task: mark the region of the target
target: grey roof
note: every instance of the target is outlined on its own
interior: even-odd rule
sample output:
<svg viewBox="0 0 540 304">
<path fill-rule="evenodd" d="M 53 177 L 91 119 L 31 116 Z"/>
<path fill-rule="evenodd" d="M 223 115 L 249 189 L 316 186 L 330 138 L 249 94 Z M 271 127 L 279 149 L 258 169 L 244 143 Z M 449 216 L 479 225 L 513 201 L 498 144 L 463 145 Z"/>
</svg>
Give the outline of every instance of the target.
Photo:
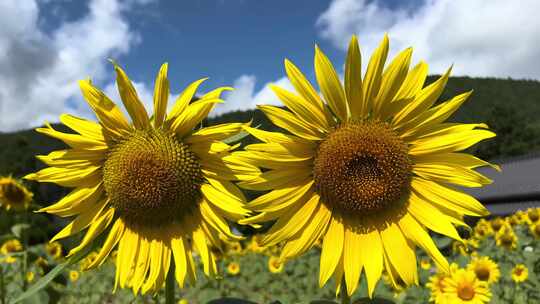
<svg viewBox="0 0 540 304">
<path fill-rule="evenodd" d="M 502 172 L 498 172 L 491 168 L 487 167 L 479 168 L 477 171 L 485 175 L 493 180 L 492 184 L 479 188 L 468 188 L 464 190 L 484 203 L 488 203 L 520 201 L 527 201 L 540 200 L 540 154 L 504 160 L 498 162 L 494 162 L 501 166 Z"/>
<path fill-rule="evenodd" d="M 490 211 L 491 215 L 505 215 L 513 213 L 519 210 L 526 210 L 530 208 L 540 207 L 540 200 L 535 201 L 512 202 L 503 203 L 491 204 L 486 204 L 486 208 Z"/>
</svg>

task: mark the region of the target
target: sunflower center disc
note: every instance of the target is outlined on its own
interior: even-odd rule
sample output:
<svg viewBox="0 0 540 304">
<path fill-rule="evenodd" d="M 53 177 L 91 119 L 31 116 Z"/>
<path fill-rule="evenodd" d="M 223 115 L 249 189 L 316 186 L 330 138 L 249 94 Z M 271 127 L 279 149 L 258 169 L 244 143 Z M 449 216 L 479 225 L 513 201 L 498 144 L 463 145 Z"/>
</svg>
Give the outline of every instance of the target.
<svg viewBox="0 0 540 304">
<path fill-rule="evenodd" d="M 137 131 L 114 147 L 105 163 L 103 170 L 104 187 L 113 205 L 121 217 L 128 223 L 146 226 L 154 226 L 169 223 L 175 220 L 180 220 L 192 207 L 196 205 L 200 197 L 200 185 L 202 181 L 202 175 L 199 163 L 195 155 L 188 146 L 179 141 L 172 135 L 159 130 L 150 130 L 146 131 Z"/>
<path fill-rule="evenodd" d="M 333 208 L 345 214 L 365 215 L 375 213 L 387 209 L 392 203 L 396 203 L 409 188 L 411 173 L 411 166 L 408 156 L 408 150 L 406 145 L 386 124 L 377 122 L 367 122 L 359 124 L 346 124 L 339 127 L 333 132 L 319 145 L 314 164 L 314 178 L 317 191 L 321 196 L 324 202 Z"/>
<path fill-rule="evenodd" d="M 17 185 L 13 184 L 6 184 L 2 186 L 2 190 L 3 194 L 7 200 L 15 204 L 23 202 L 25 195 L 22 189 L 20 189 Z"/>
<path fill-rule="evenodd" d="M 465 285 L 458 288 L 458 295 L 462 300 L 466 300 L 466 301 L 470 300 L 474 298 L 475 292 L 473 287 L 469 285 Z"/>
<path fill-rule="evenodd" d="M 479 280 L 484 281 L 488 281 L 488 280 L 490 276 L 490 270 L 485 267 L 479 267 L 479 268 L 475 270 L 476 275 Z"/>
</svg>

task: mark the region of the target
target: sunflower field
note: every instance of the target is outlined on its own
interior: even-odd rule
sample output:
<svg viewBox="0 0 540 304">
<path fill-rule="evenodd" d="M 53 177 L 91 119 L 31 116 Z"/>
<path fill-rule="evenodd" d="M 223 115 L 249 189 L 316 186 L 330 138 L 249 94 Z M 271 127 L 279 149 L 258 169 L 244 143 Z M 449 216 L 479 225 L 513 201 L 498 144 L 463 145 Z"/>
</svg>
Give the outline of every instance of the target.
<svg viewBox="0 0 540 304">
<path fill-rule="evenodd" d="M 411 66 L 412 48 L 406 48 L 387 62 L 391 40 L 385 34 L 363 68 L 358 39 L 353 35 L 350 39 L 342 78 L 324 52 L 315 45 L 314 60 L 315 86 L 296 65 L 286 58 L 283 66 L 294 91 L 270 84 L 270 88 L 285 106 L 258 105 L 258 109 L 275 127 L 268 130 L 250 121 L 205 125 L 204 120 L 232 87 L 220 87 L 196 94 L 206 77 L 192 82 L 170 103 L 169 63 L 162 64 L 156 75 L 152 108 L 148 110 L 124 69 L 111 59 L 119 95 L 124 111 L 89 79 L 79 81 L 80 92 L 95 116 L 95 121 L 65 113 L 58 118 L 64 127 L 47 123 L 34 131 L 65 143 L 59 149 L 35 156 L 44 165 L 21 177 L 5 176 L 0 178 L 0 304 L 15 303 L 339 303 L 532 303 L 540 301 L 538 274 L 540 270 L 540 209 L 523 210 L 503 218 L 491 216 L 486 206 L 462 188 L 480 188 L 494 181 L 475 169 L 485 167 L 501 172 L 500 166 L 473 156 L 469 147 L 497 136 L 484 122 L 464 123 L 447 121 L 471 95 L 472 91 L 461 92 L 445 100 L 441 98 L 453 67 L 431 83 L 427 83 L 428 65 L 423 60 Z M 34 193 L 28 189 L 40 183 L 52 183 L 66 190 L 52 203 L 43 201 L 43 193 Z"/>
</svg>

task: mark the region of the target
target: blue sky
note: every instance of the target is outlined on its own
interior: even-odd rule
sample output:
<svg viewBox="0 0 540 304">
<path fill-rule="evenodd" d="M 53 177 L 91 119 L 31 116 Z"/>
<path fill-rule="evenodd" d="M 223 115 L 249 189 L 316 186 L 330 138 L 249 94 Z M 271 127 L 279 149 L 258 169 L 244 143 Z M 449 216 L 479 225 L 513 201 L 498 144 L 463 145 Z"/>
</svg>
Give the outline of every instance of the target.
<svg viewBox="0 0 540 304">
<path fill-rule="evenodd" d="M 77 80 L 89 77 L 118 103 L 113 71 L 106 58 L 112 58 L 125 68 L 146 105 L 151 105 L 154 78 L 162 62 L 168 62 L 173 97 L 190 82 L 206 76 L 210 77 L 201 90 L 206 91 L 222 85 L 235 86 L 235 92 L 225 95 L 226 105 L 216 109 L 216 114 L 237 109 L 249 109 L 260 103 L 280 104 L 268 87 L 269 82 L 292 88 L 284 76 L 283 59 L 288 57 L 313 81 L 313 55 L 315 42 L 321 47 L 341 74 L 348 41 L 352 34 L 358 34 L 364 63 L 385 33 L 390 35 L 390 58 L 405 47 L 414 46 L 413 63 L 426 59 L 430 67 L 430 73 L 438 74 L 454 63 L 454 75 L 487 76 L 540 79 L 540 23 L 535 12 L 540 11 L 540 1 L 524 0 L 520 6 L 501 0 L 493 0 L 488 7 L 477 1 L 461 0 L 331 0 L 327 1 L 209 0 L 192 1 L 154 0 L 5 0 L 0 3 L 0 109 L 0 131 L 10 131 L 42 124 L 44 120 L 56 121 L 59 114 L 67 112 L 86 117 L 93 117 L 78 91 Z"/>
<path fill-rule="evenodd" d="M 292 60 L 308 74 L 313 74 L 312 64 L 314 43 L 318 43 L 335 62 L 342 62 L 345 54 L 330 43 L 318 35 L 316 22 L 320 14 L 328 8 L 330 1 L 304 0 L 297 1 L 213 0 L 189 1 L 153 1 L 144 7 L 137 7 L 125 13 L 130 25 L 140 36 L 140 41 L 128 53 L 116 59 L 135 80 L 152 83 L 160 64 L 169 61 L 171 83 L 178 89 L 189 82 L 206 76 L 211 77 L 206 84 L 210 87 L 225 85 L 232 85 L 235 79 L 244 74 L 254 74 L 259 81 L 254 89 L 260 89 L 265 83 L 277 79 L 283 75 L 283 59 L 287 57 Z M 85 1 L 51 1 L 43 6 L 45 26 L 50 29 L 57 28 L 58 24 L 67 20 L 76 20 L 87 13 L 89 4 Z M 391 1 L 380 1 L 383 6 L 393 8 L 400 6 L 410 7 L 419 1 Z"/>
</svg>

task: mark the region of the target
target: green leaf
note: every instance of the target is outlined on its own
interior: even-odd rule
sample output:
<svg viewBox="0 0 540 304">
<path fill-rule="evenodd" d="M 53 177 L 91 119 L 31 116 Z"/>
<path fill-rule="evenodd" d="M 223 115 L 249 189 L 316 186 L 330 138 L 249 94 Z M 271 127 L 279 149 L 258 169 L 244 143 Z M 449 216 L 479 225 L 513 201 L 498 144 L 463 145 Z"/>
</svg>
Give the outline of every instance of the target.
<svg viewBox="0 0 540 304">
<path fill-rule="evenodd" d="M 29 228 L 30 228 L 30 225 L 26 223 L 19 223 L 21 224 L 17 224 L 11 227 L 11 230 L 13 234 L 14 235 L 18 238 L 22 238 L 22 236 L 23 232 Z"/>
<path fill-rule="evenodd" d="M 63 263 L 59 264 L 40 279 L 12 302 L 12 304 L 18 303 L 32 298 L 36 294 L 44 288 L 67 268 L 72 265 L 78 262 L 94 249 L 94 247 L 98 242 L 95 241 L 91 244 L 90 244 Z"/>
<path fill-rule="evenodd" d="M 251 134 L 245 131 L 242 131 L 238 133 L 223 140 L 224 143 L 228 144 L 232 144 L 240 141 Z M 255 128 L 258 128 L 262 125 L 258 124 L 260 125 L 255 126 Z"/>
</svg>

